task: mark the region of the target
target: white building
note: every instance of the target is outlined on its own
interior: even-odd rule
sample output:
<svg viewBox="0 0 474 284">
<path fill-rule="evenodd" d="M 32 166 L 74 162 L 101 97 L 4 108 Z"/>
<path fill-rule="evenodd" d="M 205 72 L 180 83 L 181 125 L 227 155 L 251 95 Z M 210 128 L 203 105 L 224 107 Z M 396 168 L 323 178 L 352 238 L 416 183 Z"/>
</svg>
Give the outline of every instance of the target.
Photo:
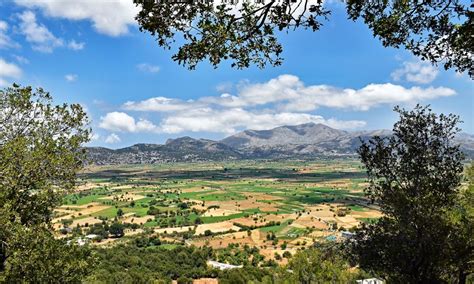
<svg viewBox="0 0 474 284">
<path fill-rule="evenodd" d="M 222 263 L 215 261 L 211 261 L 211 260 L 207 262 L 208 264 L 209 265 L 215 268 L 217 268 L 221 270 L 232 269 L 237 268 L 241 268 L 244 266 L 240 265 L 234 265 L 223 263 Z"/>
</svg>

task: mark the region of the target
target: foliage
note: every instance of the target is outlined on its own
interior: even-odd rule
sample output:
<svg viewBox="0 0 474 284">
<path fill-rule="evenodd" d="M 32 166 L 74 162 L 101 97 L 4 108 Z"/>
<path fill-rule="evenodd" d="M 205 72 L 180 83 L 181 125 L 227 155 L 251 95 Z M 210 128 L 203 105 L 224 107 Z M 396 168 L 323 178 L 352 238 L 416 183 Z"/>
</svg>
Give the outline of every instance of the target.
<svg viewBox="0 0 474 284">
<path fill-rule="evenodd" d="M 90 234 L 97 235 L 99 240 L 108 238 L 109 232 L 109 226 L 104 222 L 106 224 L 98 223 L 94 224 L 91 226 L 89 228 L 88 234 Z"/>
<path fill-rule="evenodd" d="M 212 249 L 179 246 L 171 250 L 163 249 L 159 247 L 150 247 L 144 248 L 128 245 L 120 245 L 110 248 L 101 248 L 96 250 L 99 261 L 93 272 L 86 278 L 86 283 L 151 283 L 155 280 L 159 279 L 164 280 L 178 279 L 180 277 L 192 278 L 209 277 L 215 276 L 215 273 L 208 269 L 206 262 L 212 254 Z"/>
<path fill-rule="evenodd" d="M 214 257 L 217 261 L 230 264 L 237 265 L 242 265 L 246 267 L 251 266 L 256 266 L 260 265 L 264 258 L 259 252 L 259 249 L 255 247 L 251 247 L 246 244 L 242 246 L 238 244 L 234 244 L 230 243 L 227 248 L 214 251 Z"/>
<path fill-rule="evenodd" d="M 411 112 L 395 107 L 401 118 L 394 126 L 393 135 L 385 138 L 375 137 L 361 144 L 359 153 L 367 171 L 369 183 L 366 193 L 369 198 L 379 206 L 384 216 L 373 224 L 364 224 L 358 230 L 352 249 L 361 268 L 372 271 L 389 279 L 404 282 L 434 283 L 456 274 L 458 265 L 456 253 L 451 246 L 454 240 L 461 239 L 455 236 L 456 231 L 448 217 L 448 212 L 456 206 L 463 167 L 462 162 L 463 156 L 458 147 L 451 142 L 458 130 L 459 117 L 452 115 L 434 115 L 429 108 L 417 105 Z"/>
<path fill-rule="evenodd" d="M 65 241 L 55 239 L 49 230 L 43 226 L 34 226 L 27 228 L 23 226 L 17 225 L 14 233 L 9 231 L 8 245 L 7 249 L 8 257 L 4 270 L 0 275 L 0 282 L 11 283 L 81 283 L 82 277 L 89 272 L 93 259 L 91 251 L 86 248 L 73 245 L 68 245 Z M 11 230 L 11 226 L 7 227 Z"/>
<path fill-rule="evenodd" d="M 350 271 L 348 262 L 341 258 L 342 254 L 338 251 L 324 250 L 320 250 L 315 248 L 301 251 L 294 255 L 289 261 L 288 268 L 293 272 L 287 277 L 296 283 L 348 283 L 354 280 L 357 274 Z"/>
<path fill-rule="evenodd" d="M 225 270 L 218 273 L 219 283 L 226 284 L 254 283 L 273 283 L 267 280 L 271 280 L 273 271 L 269 269 L 264 269 L 256 267 L 243 267 L 245 268 Z"/>
<path fill-rule="evenodd" d="M 156 236 L 152 236 L 148 237 L 144 236 L 140 236 L 136 238 L 135 237 L 134 242 L 137 247 L 140 247 L 157 246 L 161 245 L 161 240 Z"/>
<path fill-rule="evenodd" d="M 462 188 L 457 200 L 456 205 L 449 213 L 449 219 L 453 229 L 452 238 L 449 244 L 450 248 L 454 255 L 453 257 L 452 270 L 457 271 L 457 275 L 456 275 L 447 279 L 453 283 L 457 280 L 460 283 L 472 283 L 474 280 L 474 199 L 474 163 L 470 163 L 472 164 L 467 168 L 466 173 L 468 184 L 465 188 Z"/>
<path fill-rule="evenodd" d="M 124 225 L 120 223 L 116 222 L 114 222 L 109 228 L 109 233 L 116 237 L 123 237 L 124 235 Z"/>
<path fill-rule="evenodd" d="M 141 9 L 136 17 L 142 31 L 146 31 L 156 38 L 159 45 L 169 49 L 180 33 L 184 42 L 172 59 L 193 70 L 200 61 L 208 60 L 215 68 L 223 60 L 231 60 L 232 67 L 245 68 L 255 64 L 262 69 L 268 64 L 278 67 L 282 62 L 281 54 L 283 49 L 274 31 L 289 31 L 299 28 L 319 30 L 322 24 L 322 19 L 327 19 L 330 12 L 321 0 L 287 1 L 245 1 L 241 4 L 224 4 L 214 5 L 213 1 L 135 1 Z M 459 72 L 467 71 L 474 78 L 473 56 L 474 48 L 473 25 L 473 13 L 461 0 L 411 1 L 368 1 L 350 0 L 345 3 L 349 18 L 355 21 L 361 17 L 376 37 L 380 38 L 384 46 L 398 47 L 403 46 L 418 56 L 433 63 L 443 62 L 446 69 L 454 67 Z"/>
<path fill-rule="evenodd" d="M 231 251 L 222 252 L 213 250 L 207 246 L 202 248 L 179 246 L 170 250 L 161 248 L 160 246 L 141 246 L 146 240 L 141 237 L 139 241 L 135 242 L 138 246 L 132 245 L 120 245 L 109 248 L 99 248 L 95 251 L 100 260 L 92 273 L 88 277 L 85 282 L 90 283 L 154 283 L 158 280 L 166 281 L 175 280 L 187 281 L 204 277 L 218 278 L 220 283 L 348 283 L 365 275 L 356 270 L 350 270 L 347 261 L 342 258 L 342 254 L 338 247 L 320 250 L 315 248 L 298 251 L 286 267 L 275 267 L 251 266 L 248 262 L 248 256 L 255 256 L 259 253 L 255 248 L 245 247 L 241 249 L 247 258 L 243 263 L 245 267 L 220 271 L 214 270 L 207 266 L 207 260 L 227 254 Z M 229 254 L 224 261 L 230 260 L 229 256 L 235 260 L 238 256 Z"/>
<path fill-rule="evenodd" d="M 51 96 L 41 88 L 34 91 L 31 87 L 13 86 L 0 91 L 0 228 L 0 277 L 10 282 L 77 282 L 86 270 L 86 253 L 72 245 L 64 246 L 63 242 L 54 239 L 50 231 L 50 224 L 53 208 L 61 203 L 61 192 L 73 188 L 77 171 L 81 168 L 84 156 L 81 144 L 89 140 L 89 130 L 84 126 L 88 123 L 86 116 L 80 105 L 74 104 L 53 105 Z"/>
<path fill-rule="evenodd" d="M 116 213 L 117 218 L 118 217 L 122 217 L 124 213 L 122 209 L 123 208 L 119 208 Z"/>
<path fill-rule="evenodd" d="M 262 68 L 268 63 L 274 65 L 280 65 L 282 60 L 280 56 L 282 48 L 274 33 L 274 29 L 287 30 L 298 27 L 310 28 L 317 31 L 320 27 L 320 23 L 317 18 L 326 16 L 328 12 L 323 8 L 322 1 L 318 0 L 310 6 L 307 1 L 303 9 L 308 13 L 304 15 L 294 11 L 295 7 L 288 2 L 281 2 L 272 0 L 265 4 L 253 4 L 245 1 L 238 10 L 231 5 L 224 4 L 215 6 L 211 3 L 203 3 L 196 1 L 195 3 L 167 1 L 135 1 L 142 7 L 136 18 L 142 31 L 147 31 L 157 37 L 157 41 L 160 46 L 167 48 L 175 41 L 176 33 L 181 33 L 186 42 L 172 58 L 180 63 L 194 69 L 198 62 L 208 59 L 211 64 L 216 66 L 224 59 L 232 59 L 232 67 L 245 68 L 253 64 Z"/>
<path fill-rule="evenodd" d="M 431 1 L 369 1 L 349 0 L 347 4 L 347 10 L 350 18 L 355 20 L 361 17 L 373 32 L 374 36 L 380 38 L 384 46 L 398 47 L 402 46 L 413 52 L 413 54 L 433 63 L 444 62 L 444 68 L 448 69 L 453 67 L 459 72 L 467 71 L 472 78 L 474 78 L 473 54 L 474 50 L 474 11 L 469 9 L 466 2 L 458 1 L 435 0 Z M 474 6 L 471 1 L 471 9 Z"/>
</svg>

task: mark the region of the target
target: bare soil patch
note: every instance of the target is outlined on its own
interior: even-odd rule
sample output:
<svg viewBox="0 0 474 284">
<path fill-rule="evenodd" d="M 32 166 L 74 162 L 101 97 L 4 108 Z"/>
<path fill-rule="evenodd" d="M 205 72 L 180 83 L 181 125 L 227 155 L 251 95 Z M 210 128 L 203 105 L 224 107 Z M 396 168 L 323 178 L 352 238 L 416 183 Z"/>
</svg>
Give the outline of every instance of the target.
<svg viewBox="0 0 474 284">
<path fill-rule="evenodd" d="M 142 216 L 144 217 L 139 217 L 133 216 L 133 213 L 131 213 L 131 216 L 129 216 L 123 219 L 124 224 L 125 223 L 139 224 L 145 224 L 149 219 L 154 220 L 154 216 L 150 215 Z"/>
<path fill-rule="evenodd" d="M 129 193 L 130 194 L 125 194 L 115 195 L 99 198 L 101 199 L 106 200 L 110 200 L 127 201 L 134 201 L 145 198 L 145 197 L 146 196 Z"/>
<path fill-rule="evenodd" d="M 201 216 L 207 217 L 220 216 L 227 216 L 237 214 L 241 212 L 241 211 L 236 210 L 232 210 L 217 208 L 213 208 L 208 210 Z"/>
</svg>

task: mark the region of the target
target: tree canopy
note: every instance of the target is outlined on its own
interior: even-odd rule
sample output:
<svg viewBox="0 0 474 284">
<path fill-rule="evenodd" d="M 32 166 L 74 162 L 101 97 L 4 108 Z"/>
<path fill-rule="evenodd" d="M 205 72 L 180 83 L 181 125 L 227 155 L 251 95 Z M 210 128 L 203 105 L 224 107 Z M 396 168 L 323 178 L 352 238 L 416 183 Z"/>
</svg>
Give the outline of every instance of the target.
<svg viewBox="0 0 474 284">
<path fill-rule="evenodd" d="M 208 60 L 215 68 L 224 60 L 230 60 L 233 67 L 244 68 L 255 65 L 263 69 L 267 64 L 275 66 L 280 65 L 283 59 L 281 55 L 283 48 L 276 35 L 277 31 L 287 32 L 300 28 L 315 31 L 319 30 L 325 21 L 329 20 L 331 12 L 322 0 L 267 0 L 245 1 L 234 0 L 217 2 L 211 1 L 168 1 L 164 0 L 148 1 L 134 0 L 141 9 L 136 17 L 142 31 L 148 32 L 156 38 L 158 45 L 169 49 L 181 34 L 183 43 L 172 59 L 193 70 L 200 61 Z M 474 10 L 461 0 L 409 1 L 404 0 L 382 1 L 366 1 L 350 0 L 345 2 L 348 18 L 355 21 L 361 19 L 372 31 L 374 36 L 380 39 L 384 46 L 404 47 L 415 55 L 434 64 L 442 63 L 445 69 L 453 68 L 459 72 L 468 72 L 473 79 L 474 75 L 473 55 L 474 51 Z"/>
<path fill-rule="evenodd" d="M 71 244 L 67 246 L 64 241 L 56 240 L 51 232 L 51 221 L 54 207 L 60 204 L 62 193 L 74 187 L 77 172 L 82 166 L 84 155 L 81 145 L 89 139 L 90 132 L 87 126 L 87 117 L 79 104 L 53 105 L 51 95 L 42 89 L 34 90 L 30 87 L 13 86 L 0 91 L 0 254 L 0 282 L 16 283 L 21 282 L 44 282 L 51 283 L 78 282 L 80 278 L 87 270 L 88 252 Z"/>
<path fill-rule="evenodd" d="M 454 115 L 435 115 L 429 108 L 418 105 L 412 112 L 396 107 L 401 119 L 394 125 L 392 137 L 375 137 L 363 143 L 359 150 L 361 159 L 367 170 L 369 185 L 366 190 L 367 195 L 380 209 L 384 215 L 374 224 L 364 225 L 358 229 L 356 237 L 352 244 L 352 249 L 361 268 L 380 275 L 391 280 L 412 283 L 437 283 L 441 281 L 451 282 L 465 278 L 470 269 L 466 261 L 472 256 L 472 222 L 465 219 L 469 216 L 461 212 L 466 209 L 459 203 L 463 164 L 463 155 L 459 148 L 452 140 L 458 131 L 459 118 Z M 458 212 L 458 217 L 453 217 L 453 212 Z"/>
</svg>

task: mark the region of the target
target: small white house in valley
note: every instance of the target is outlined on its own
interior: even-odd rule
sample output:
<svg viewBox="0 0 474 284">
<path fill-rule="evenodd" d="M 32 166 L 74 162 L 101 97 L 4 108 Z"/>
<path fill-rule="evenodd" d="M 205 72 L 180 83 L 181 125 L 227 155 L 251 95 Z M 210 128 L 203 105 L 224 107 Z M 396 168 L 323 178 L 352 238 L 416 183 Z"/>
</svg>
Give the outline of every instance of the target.
<svg viewBox="0 0 474 284">
<path fill-rule="evenodd" d="M 240 265 L 233 265 L 225 263 L 221 263 L 216 261 L 210 261 L 212 260 L 208 261 L 208 265 L 221 270 L 232 269 L 237 268 L 241 268 L 244 266 Z"/>
</svg>

